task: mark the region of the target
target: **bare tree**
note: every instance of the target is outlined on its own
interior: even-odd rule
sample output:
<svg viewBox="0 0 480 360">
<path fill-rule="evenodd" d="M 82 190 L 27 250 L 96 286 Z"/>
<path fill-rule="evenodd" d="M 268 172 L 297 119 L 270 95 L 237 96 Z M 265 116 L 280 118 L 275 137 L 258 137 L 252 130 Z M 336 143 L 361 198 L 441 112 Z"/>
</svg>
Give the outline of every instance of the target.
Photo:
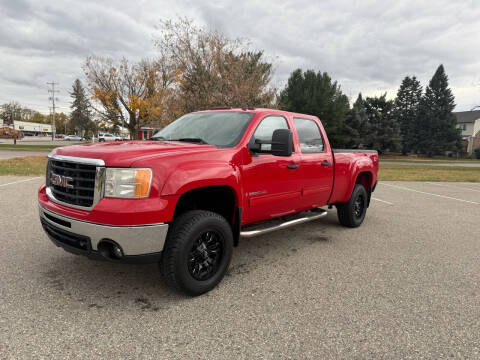
<svg viewBox="0 0 480 360">
<path fill-rule="evenodd" d="M 266 61 L 263 51 L 248 51 L 250 44 L 244 39 L 230 39 L 216 31 L 209 31 L 195 26 L 191 20 L 182 18 L 174 22 L 170 20 L 161 21 L 160 28 L 160 35 L 155 42 L 162 58 L 167 59 L 175 66 L 175 73 L 179 78 L 176 96 L 182 112 L 186 112 L 214 107 L 247 105 L 252 106 L 272 106 L 275 96 L 276 90 L 269 86 L 273 73 L 272 64 Z"/>
</svg>

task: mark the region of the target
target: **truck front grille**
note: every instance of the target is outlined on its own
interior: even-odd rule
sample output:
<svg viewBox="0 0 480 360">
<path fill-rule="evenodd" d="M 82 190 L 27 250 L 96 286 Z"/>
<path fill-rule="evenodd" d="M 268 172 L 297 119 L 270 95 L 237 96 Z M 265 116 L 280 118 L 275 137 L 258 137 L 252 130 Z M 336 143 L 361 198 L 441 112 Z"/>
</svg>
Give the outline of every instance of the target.
<svg viewBox="0 0 480 360">
<path fill-rule="evenodd" d="M 96 172 L 96 166 L 93 165 L 49 159 L 49 163 L 47 169 L 47 185 L 52 192 L 54 197 L 61 202 L 77 206 L 86 207 L 90 207 L 93 205 L 94 199 Z M 60 185 L 54 185 L 51 180 L 52 174 L 58 175 L 61 177 L 68 178 L 68 186 Z"/>
</svg>

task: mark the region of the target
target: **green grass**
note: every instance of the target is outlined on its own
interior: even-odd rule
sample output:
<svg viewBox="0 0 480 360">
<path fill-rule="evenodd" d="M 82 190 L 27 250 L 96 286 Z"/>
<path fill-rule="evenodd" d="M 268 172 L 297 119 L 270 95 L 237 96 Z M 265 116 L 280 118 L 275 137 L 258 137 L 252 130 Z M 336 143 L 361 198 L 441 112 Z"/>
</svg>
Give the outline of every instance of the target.
<svg viewBox="0 0 480 360">
<path fill-rule="evenodd" d="M 0 175 L 45 175 L 46 167 L 46 156 L 30 156 L 26 157 L 20 157 L 4 160 L 0 160 Z"/>
<path fill-rule="evenodd" d="M 431 165 L 420 166 L 410 166 L 391 164 L 380 164 L 379 175 L 379 180 L 398 181 L 419 181 L 474 182 L 480 182 L 480 168 L 435 166 Z M 0 175 L 44 175 L 46 166 L 46 156 L 29 156 L 27 157 L 21 157 L 4 160 L 0 160 Z"/>
<path fill-rule="evenodd" d="M 466 158 L 459 158 L 459 159 L 451 157 L 441 156 L 433 157 L 433 158 L 418 156 L 419 157 L 411 156 L 406 156 L 390 154 L 380 155 L 379 156 L 380 161 L 405 162 L 424 162 L 428 163 L 443 162 L 453 162 L 463 163 L 480 162 L 480 159 Z"/>
<path fill-rule="evenodd" d="M 58 147 L 64 146 L 66 145 L 33 145 L 19 144 L 15 145 L 11 144 L 0 144 L 0 150 L 8 150 L 29 151 L 50 151 Z"/>
<path fill-rule="evenodd" d="M 480 168 L 470 167 L 436 166 L 430 165 L 422 166 L 420 165 L 410 166 L 391 164 L 380 164 L 379 171 L 379 180 L 390 181 L 426 181 L 449 182 L 480 182 Z"/>
</svg>

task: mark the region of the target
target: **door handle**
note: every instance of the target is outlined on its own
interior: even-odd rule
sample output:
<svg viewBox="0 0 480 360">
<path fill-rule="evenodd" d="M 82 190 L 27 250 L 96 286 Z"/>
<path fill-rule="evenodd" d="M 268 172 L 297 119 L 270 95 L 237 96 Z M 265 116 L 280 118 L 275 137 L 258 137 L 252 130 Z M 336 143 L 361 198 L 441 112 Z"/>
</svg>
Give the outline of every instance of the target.
<svg viewBox="0 0 480 360">
<path fill-rule="evenodd" d="M 300 167 L 300 165 L 298 164 L 291 163 L 293 164 L 288 164 L 286 167 L 289 169 L 296 169 Z"/>
<path fill-rule="evenodd" d="M 321 166 L 327 167 L 331 165 L 332 164 L 328 161 L 325 160 L 321 162 Z"/>
</svg>

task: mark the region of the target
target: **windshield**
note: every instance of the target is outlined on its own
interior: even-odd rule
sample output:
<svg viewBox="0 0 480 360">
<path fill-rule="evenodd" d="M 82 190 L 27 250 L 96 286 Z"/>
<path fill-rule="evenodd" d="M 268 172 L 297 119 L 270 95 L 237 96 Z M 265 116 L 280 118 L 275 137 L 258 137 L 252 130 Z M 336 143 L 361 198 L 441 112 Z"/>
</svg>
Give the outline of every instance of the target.
<svg viewBox="0 0 480 360">
<path fill-rule="evenodd" d="M 195 142 L 211 144 L 220 147 L 234 147 L 239 141 L 254 115 L 253 113 L 243 112 L 204 112 L 196 113 L 186 114 L 168 125 L 151 138 L 155 140 L 184 140 L 186 141 L 191 140 Z"/>
</svg>

